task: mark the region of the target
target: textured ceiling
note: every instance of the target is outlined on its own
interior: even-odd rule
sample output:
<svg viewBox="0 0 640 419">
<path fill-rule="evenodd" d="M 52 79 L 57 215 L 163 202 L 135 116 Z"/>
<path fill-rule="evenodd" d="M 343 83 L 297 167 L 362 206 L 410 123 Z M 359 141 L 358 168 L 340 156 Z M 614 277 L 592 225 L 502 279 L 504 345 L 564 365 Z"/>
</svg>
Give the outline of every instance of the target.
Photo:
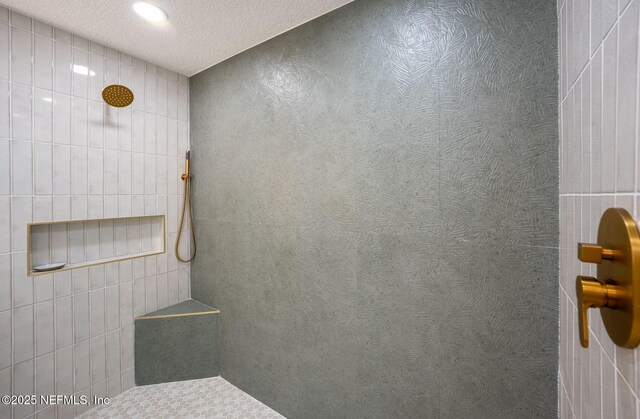
<svg viewBox="0 0 640 419">
<path fill-rule="evenodd" d="M 155 0 L 151 2 L 163 8 L 169 16 L 169 21 L 158 27 L 139 18 L 132 9 L 133 0 L 0 0 L 0 4 L 79 35 L 186 75 L 190 76 L 264 41 L 350 2 L 350 0 Z"/>
</svg>

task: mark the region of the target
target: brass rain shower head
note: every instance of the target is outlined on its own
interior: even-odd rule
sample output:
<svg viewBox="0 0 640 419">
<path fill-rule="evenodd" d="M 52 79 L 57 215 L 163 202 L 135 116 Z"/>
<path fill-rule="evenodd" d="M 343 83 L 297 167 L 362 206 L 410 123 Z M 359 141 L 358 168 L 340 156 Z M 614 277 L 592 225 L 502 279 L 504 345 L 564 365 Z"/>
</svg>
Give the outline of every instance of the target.
<svg viewBox="0 0 640 419">
<path fill-rule="evenodd" d="M 102 90 L 102 96 L 104 101 L 108 104 L 115 107 L 125 107 L 129 105 L 133 102 L 134 98 L 134 93 L 127 87 L 122 85 L 114 84 L 106 87 Z"/>
</svg>

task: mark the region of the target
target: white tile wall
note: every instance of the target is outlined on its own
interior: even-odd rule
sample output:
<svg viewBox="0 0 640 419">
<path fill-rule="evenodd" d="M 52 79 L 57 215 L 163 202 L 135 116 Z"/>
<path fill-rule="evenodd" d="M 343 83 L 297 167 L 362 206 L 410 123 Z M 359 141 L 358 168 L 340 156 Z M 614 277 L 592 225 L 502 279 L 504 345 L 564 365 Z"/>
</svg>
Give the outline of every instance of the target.
<svg viewBox="0 0 640 419">
<path fill-rule="evenodd" d="M 26 277 L 26 222 L 41 221 L 140 215 L 167 214 L 168 250 L 173 248 L 182 186 L 178 174 L 184 164 L 184 154 L 188 146 L 188 78 L 18 14 L 0 8 L 0 393 L 95 394 L 114 396 L 133 386 L 133 317 L 186 299 L 190 296 L 188 267 L 179 266 L 171 254 L 30 278 Z M 52 259 L 72 260 L 123 252 L 122 243 L 132 242 L 144 247 L 145 233 L 128 225 L 96 224 L 97 241 L 84 231 L 52 231 Z M 85 410 L 81 407 L 39 405 L 34 407 L 0 407 L 0 417 L 19 417 L 36 413 L 40 416 L 71 417 Z M 131 107 L 120 109 L 108 107 L 101 99 L 101 89 L 112 82 L 131 86 L 137 99 Z"/>
<path fill-rule="evenodd" d="M 590 310 L 590 348 L 583 349 L 578 341 L 575 278 L 578 274 L 595 275 L 594 267 L 577 261 L 576 248 L 578 242 L 593 242 L 596 238 L 599 220 L 604 210 L 612 206 L 626 208 L 637 220 L 640 201 L 640 184 L 638 167 L 638 110 L 639 90 L 638 76 L 640 0 L 558 0 L 560 70 L 560 262 L 560 412 L 562 418 L 640 418 L 640 349 L 630 350 L 614 346 L 605 330 L 598 310 Z"/>
</svg>

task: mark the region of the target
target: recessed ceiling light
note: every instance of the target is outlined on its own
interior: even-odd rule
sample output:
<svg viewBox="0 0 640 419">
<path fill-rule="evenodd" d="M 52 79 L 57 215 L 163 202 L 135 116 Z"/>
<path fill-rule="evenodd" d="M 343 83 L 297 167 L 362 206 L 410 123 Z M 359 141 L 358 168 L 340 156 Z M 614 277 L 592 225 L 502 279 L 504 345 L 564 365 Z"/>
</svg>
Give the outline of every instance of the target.
<svg viewBox="0 0 640 419">
<path fill-rule="evenodd" d="M 164 21 L 168 19 L 166 12 L 157 6 L 146 2 L 137 2 L 133 4 L 133 8 L 137 14 L 146 20 L 153 22 L 160 22 Z"/>
</svg>

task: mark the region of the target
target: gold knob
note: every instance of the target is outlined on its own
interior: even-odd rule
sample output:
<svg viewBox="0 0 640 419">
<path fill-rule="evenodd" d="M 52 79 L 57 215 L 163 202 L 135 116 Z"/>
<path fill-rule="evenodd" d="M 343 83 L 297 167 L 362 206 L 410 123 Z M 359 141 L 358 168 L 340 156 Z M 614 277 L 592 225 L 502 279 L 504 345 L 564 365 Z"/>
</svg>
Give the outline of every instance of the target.
<svg viewBox="0 0 640 419">
<path fill-rule="evenodd" d="M 587 310 L 590 308 L 600 308 L 605 307 L 614 309 L 623 302 L 623 291 L 621 287 L 602 283 L 595 278 L 584 276 L 577 276 L 576 281 L 576 290 L 579 320 L 579 332 L 580 342 L 583 347 L 587 348 L 589 343 L 588 323 Z"/>
<path fill-rule="evenodd" d="M 596 244 L 582 243 L 578 243 L 578 258 L 583 262 L 600 264 L 604 260 L 612 260 L 616 258 L 616 254 L 615 250 L 603 248 L 602 246 Z"/>
</svg>

